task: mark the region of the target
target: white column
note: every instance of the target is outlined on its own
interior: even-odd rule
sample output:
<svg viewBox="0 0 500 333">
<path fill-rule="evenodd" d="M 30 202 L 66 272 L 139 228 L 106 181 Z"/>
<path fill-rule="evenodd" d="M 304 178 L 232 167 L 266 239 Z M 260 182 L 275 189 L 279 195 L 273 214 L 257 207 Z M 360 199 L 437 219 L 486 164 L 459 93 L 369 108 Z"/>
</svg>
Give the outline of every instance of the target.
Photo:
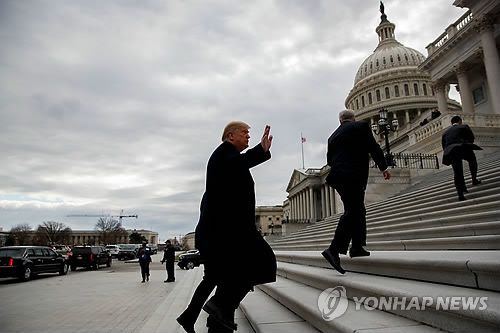
<svg viewBox="0 0 500 333">
<path fill-rule="evenodd" d="M 459 85 L 459 91 L 461 99 L 462 104 L 463 112 L 468 113 L 474 112 L 474 109 L 472 95 L 467 74 L 467 68 L 465 64 L 460 64 L 456 70 L 456 74 L 458 79 Z"/>
<path fill-rule="evenodd" d="M 311 222 L 315 222 L 316 220 L 315 199 L 314 192 L 314 191 L 312 187 L 309 188 L 310 206 L 310 218 Z"/>
<path fill-rule="evenodd" d="M 435 90 L 438 102 L 438 110 L 443 113 L 448 111 L 447 99 L 446 94 L 446 84 L 443 82 L 439 81 L 435 83 Z"/>
<path fill-rule="evenodd" d="M 306 203 L 305 201 L 306 215 L 306 220 L 310 219 L 311 217 L 311 206 L 309 204 L 310 199 L 309 196 L 309 190 L 307 187 L 304 192 L 304 196 Z"/>
<path fill-rule="evenodd" d="M 326 212 L 325 218 L 331 215 L 330 212 L 331 211 L 330 204 L 330 194 L 329 187 L 327 187 L 325 193 Z"/>
<path fill-rule="evenodd" d="M 299 192 L 299 219 L 303 219 L 304 217 L 304 213 L 303 196 L 303 192 Z"/>
<path fill-rule="evenodd" d="M 323 185 L 321 188 L 321 205 L 322 209 L 321 213 L 321 218 L 324 219 L 326 215 L 326 200 L 325 196 L 326 188 L 327 185 Z"/>
<path fill-rule="evenodd" d="M 494 24 L 493 26 L 494 18 L 487 16 L 485 16 L 481 25 L 480 30 L 481 45 L 483 49 L 484 62 L 489 89 L 489 95 L 491 98 L 491 103 L 494 113 L 500 114 L 500 60 L 494 36 Z"/>
<path fill-rule="evenodd" d="M 334 215 L 336 213 L 335 204 L 335 193 L 333 188 L 329 188 L 330 195 L 330 199 L 331 215 Z"/>
<path fill-rule="evenodd" d="M 405 110 L 405 114 L 406 124 L 409 124 L 410 122 L 410 117 L 409 110 Z"/>
</svg>

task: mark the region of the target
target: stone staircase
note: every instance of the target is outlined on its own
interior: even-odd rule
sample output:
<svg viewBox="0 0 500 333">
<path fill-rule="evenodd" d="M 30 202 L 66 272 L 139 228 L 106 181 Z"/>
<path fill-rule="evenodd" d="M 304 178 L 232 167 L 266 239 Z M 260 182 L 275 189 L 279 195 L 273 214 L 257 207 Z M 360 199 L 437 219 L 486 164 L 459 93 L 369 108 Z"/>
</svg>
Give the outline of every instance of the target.
<svg viewBox="0 0 500 333">
<path fill-rule="evenodd" d="M 418 183 L 395 196 L 367 206 L 367 248 L 373 252 L 370 257 L 352 259 L 341 255 L 342 266 L 348 271 L 344 276 L 335 271 L 320 254 L 330 243 L 340 215 L 331 217 L 271 243 L 278 261 L 278 273 L 277 282 L 260 286 L 242 302 L 241 309 L 255 332 L 429 332 L 500 332 L 500 158 L 490 155 L 480 160 L 478 177 L 483 183 L 478 186 L 469 186 L 468 200 L 459 203 L 453 184 L 453 171 L 447 169 L 421 179 Z M 325 289 L 340 287 L 345 288 L 346 312 L 339 317 L 329 321 L 324 320 L 318 305 L 318 298 Z M 476 307 L 461 302 L 478 302 Z M 385 300 L 395 304 L 380 303 Z M 470 185 L 470 177 L 465 181 Z"/>
</svg>

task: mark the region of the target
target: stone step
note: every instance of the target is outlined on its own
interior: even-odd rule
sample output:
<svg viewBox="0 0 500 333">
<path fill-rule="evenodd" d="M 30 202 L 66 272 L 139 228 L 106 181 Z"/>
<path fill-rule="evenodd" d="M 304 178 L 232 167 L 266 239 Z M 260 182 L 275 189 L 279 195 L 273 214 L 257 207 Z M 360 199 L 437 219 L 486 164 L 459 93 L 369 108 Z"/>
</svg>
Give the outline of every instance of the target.
<svg viewBox="0 0 500 333">
<path fill-rule="evenodd" d="M 357 311 L 355 302 L 347 298 L 337 299 L 339 306 L 347 306 L 345 312 L 339 317 L 329 321 L 325 320 L 318 306 L 318 299 L 323 290 L 281 277 L 278 277 L 276 283 L 261 285 L 258 288 L 302 318 L 322 332 L 327 333 L 335 332 L 350 333 L 355 332 L 388 333 L 402 332 L 409 333 L 433 333 L 442 332 L 441 330 L 429 326 L 388 312 L 376 310 L 368 310 L 361 306 Z M 290 332 L 297 333 L 302 331 L 295 330 L 285 331 Z M 342 308 L 337 309 L 341 313 Z M 327 287 L 335 287 L 335 285 Z"/>
<path fill-rule="evenodd" d="M 409 220 L 413 219 L 417 221 L 422 219 L 422 213 L 427 213 L 427 216 L 434 217 L 440 215 L 444 215 L 453 216 L 452 212 L 459 208 L 466 212 L 483 211 L 493 208 L 497 208 L 500 200 L 500 182 L 489 188 L 484 189 L 479 192 L 472 192 L 468 194 L 468 200 L 462 202 L 456 201 L 456 195 L 453 193 L 453 198 L 439 199 L 435 198 L 427 204 L 418 198 L 412 198 L 411 202 L 413 206 L 400 207 L 396 209 L 392 206 L 385 206 L 381 209 L 375 210 L 367 208 L 367 221 L 369 225 L 380 220 L 387 224 L 393 223 L 391 218 L 400 218 L 405 220 Z M 294 238 L 298 236 L 318 234 L 324 231 L 329 232 L 342 214 L 338 214 L 333 217 L 305 228 L 302 230 L 276 240 L 277 243 L 287 241 L 290 237 Z M 390 214 L 387 207 L 391 207 L 395 212 Z M 410 213 L 412 209 L 417 210 L 418 215 Z"/>
<path fill-rule="evenodd" d="M 382 298 L 395 297 L 405 304 L 395 308 L 383 308 L 389 313 L 431 326 L 457 333 L 466 332 L 500 332 L 500 294 L 496 292 L 426 282 L 363 274 L 350 272 L 342 275 L 331 269 L 278 262 L 278 276 L 321 290 L 341 286 L 345 288 L 347 297 L 351 300 L 374 297 L 378 299 Z M 438 297 L 470 297 L 475 300 L 482 297 L 487 303 L 486 309 L 445 308 L 439 307 Z M 410 305 L 414 297 L 418 297 L 419 305 L 425 299 L 432 300 L 432 303 L 427 303 L 424 311 Z M 373 306 L 375 301 L 366 299 L 364 304 Z"/>
<path fill-rule="evenodd" d="M 421 216 L 421 220 L 418 215 L 406 222 L 403 218 L 374 223 L 367 223 L 367 241 L 398 239 L 405 239 L 447 237 L 457 237 L 471 235 L 489 234 L 495 235 L 500 233 L 500 227 L 498 223 L 500 220 L 500 210 L 496 211 L 487 211 L 483 213 L 462 214 L 458 217 L 453 216 L 452 212 L 443 217 L 430 215 Z M 336 224 L 304 235 L 294 235 L 282 240 L 277 240 L 273 245 L 285 244 L 292 241 L 294 245 L 306 243 L 331 240 L 335 230 Z"/>
<path fill-rule="evenodd" d="M 500 250 L 500 235 L 479 235 L 477 236 L 455 237 L 424 239 L 393 240 L 389 241 L 375 241 L 367 242 L 366 248 L 370 250 L 447 250 Z M 293 242 L 277 244 L 270 244 L 274 250 L 298 250 L 302 251 L 311 250 L 325 250 L 330 244 L 333 235 L 332 233 L 331 238 L 324 238 L 320 240 L 312 242 L 307 242 L 303 244 L 297 244 Z"/>
<path fill-rule="evenodd" d="M 312 333 L 319 333 L 319 331 L 313 326 L 265 293 L 256 287 L 255 291 L 248 294 L 240 305 L 240 308 L 243 312 L 256 333 L 270 333 L 289 332 Z"/>
<path fill-rule="evenodd" d="M 500 291 L 500 285 L 498 281 L 500 277 L 500 251 L 372 251 L 370 257 L 352 258 L 341 256 L 342 266 L 348 271 L 385 276 L 454 285 L 464 287 L 496 291 Z M 277 261 L 307 266 L 331 268 L 319 251 L 275 251 Z"/>
<path fill-rule="evenodd" d="M 192 296 L 203 276 L 203 266 L 188 271 L 180 270 L 176 270 L 176 278 L 175 287 L 168 295 L 162 303 L 155 309 L 148 309 L 148 311 L 155 311 L 141 329 L 139 333 L 162 333 L 166 332 L 177 333 L 185 333 L 184 329 L 177 323 L 176 319 L 185 309 L 189 303 Z M 237 333 L 255 333 L 242 311 L 238 309 L 235 314 L 235 321 L 238 325 Z M 195 325 L 196 332 L 207 332 L 206 324 L 208 316 L 206 312 L 202 311 Z"/>
</svg>

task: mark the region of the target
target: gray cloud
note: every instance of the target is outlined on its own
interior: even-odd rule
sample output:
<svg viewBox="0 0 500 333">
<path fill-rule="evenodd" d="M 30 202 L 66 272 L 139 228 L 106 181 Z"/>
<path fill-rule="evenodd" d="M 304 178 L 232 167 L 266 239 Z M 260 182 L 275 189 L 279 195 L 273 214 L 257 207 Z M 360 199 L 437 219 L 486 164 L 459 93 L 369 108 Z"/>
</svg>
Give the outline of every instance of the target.
<svg viewBox="0 0 500 333">
<path fill-rule="evenodd" d="M 46 220 L 63 221 L 75 229 L 93 229 L 96 218 L 67 218 L 69 214 L 118 214 L 122 208 L 129 214 L 139 214 L 139 219 L 123 220 L 126 227 L 158 230 L 162 239 L 194 230 L 198 217 L 199 201 L 203 192 L 206 161 L 219 142 L 222 129 L 229 120 L 240 119 L 251 124 L 251 144 L 257 144 L 265 124 L 270 124 L 275 138 L 272 149 L 273 159 L 251 171 L 256 179 L 257 204 L 276 205 L 286 199 L 286 187 L 293 169 L 301 167 L 300 134 L 308 139 L 304 147 L 306 167 L 322 167 L 325 160 L 326 139 L 337 126 L 337 116 L 351 87 L 358 67 L 377 45 L 375 29 L 379 22 L 378 2 L 354 1 L 255 1 L 251 2 L 178 0 L 170 1 L 74 1 L 58 2 L 34 0 L 30 1 L 0 1 L 0 69 L 2 76 L 0 91 L 0 226 L 7 230 L 18 223 L 29 223 L 34 227 Z M 387 17 L 397 25 L 397 40 L 426 54 L 424 47 L 464 12 L 448 3 L 413 1 L 409 10 L 407 2 L 394 0 L 386 3 Z"/>
</svg>

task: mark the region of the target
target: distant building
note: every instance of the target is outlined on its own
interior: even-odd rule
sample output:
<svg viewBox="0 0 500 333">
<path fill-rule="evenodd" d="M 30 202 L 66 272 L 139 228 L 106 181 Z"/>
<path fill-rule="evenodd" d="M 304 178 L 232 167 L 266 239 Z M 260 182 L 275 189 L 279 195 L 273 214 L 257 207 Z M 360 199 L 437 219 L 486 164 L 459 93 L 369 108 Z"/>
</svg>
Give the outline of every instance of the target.
<svg viewBox="0 0 500 333">
<path fill-rule="evenodd" d="M 0 227 L 0 247 L 3 246 L 5 246 L 5 243 L 9 235 L 9 232 L 5 231 L 4 231 L 2 227 Z"/>
<path fill-rule="evenodd" d="M 256 217 L 256 228 L 260 231 L 261 235 L 278 235 L 278 236 L 282 234 L 283 210 L 283 206 L 279 205 L 275 206 L 257 206 L 255 211 Z"/>
<path fill-rule="evenodd" d="M 72 245 L 81 245 L 85 244 L 100 245 L 107 245 L 102 243 L 101 238 L 101 232 L 94 230 L 72 230 Z M 134 229 L 133 230 L 129 229 L 130 230 L 126 230 L 127 234 L 126 236 L 122 236 L 120 240 L 119 238 L 116 243 L 119 244 L 129 244 L 129 235 L 135 232 L 140 234 L 146 238 L 149 244 L 158 244 L 158 232 L 147 230 L 142 229 L 138 230 Z"/>
</svg>

